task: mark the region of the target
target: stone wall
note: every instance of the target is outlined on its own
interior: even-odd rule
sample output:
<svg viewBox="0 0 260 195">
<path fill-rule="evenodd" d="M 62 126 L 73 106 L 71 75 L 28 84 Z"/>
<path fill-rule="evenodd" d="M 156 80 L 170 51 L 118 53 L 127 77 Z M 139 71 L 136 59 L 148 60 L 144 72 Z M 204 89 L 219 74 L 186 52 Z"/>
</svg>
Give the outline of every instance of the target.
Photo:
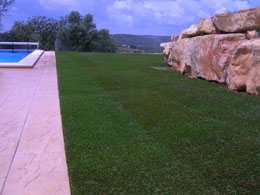
<svg viewBox="0 0 260 195">
<path fill-rule="evenodd" d="M 164 49 L 163 53 L 165 57 L 165 62 L 172 68 L 191 78 L 202 78 L 211 81 L 216 81 L 227 85 L 230 90 L 245 91 L 251 94 L 260 95 L 260 40 L 258 31 L 260 28 L 260 8 L 245 10 L 234 13 L 218 14 L 211 18 L 200 19 L 199 23 L 193 25 L 188 29 L 184 30 L 180 35 L 173 35 L 170 42 L 160 44 Z"/>
</svg>

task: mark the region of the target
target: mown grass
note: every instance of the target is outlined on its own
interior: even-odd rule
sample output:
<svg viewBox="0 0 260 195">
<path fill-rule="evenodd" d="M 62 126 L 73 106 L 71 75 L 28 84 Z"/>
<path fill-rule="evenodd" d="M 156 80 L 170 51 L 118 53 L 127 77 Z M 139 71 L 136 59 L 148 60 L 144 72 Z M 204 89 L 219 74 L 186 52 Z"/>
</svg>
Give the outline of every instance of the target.
<svg viewBox="0 0 260 195">
<path fill-rule="evenodd" d="M 242 194 L 258 194 L 260 187 L 260 97 L 229 91 L 219 85 L 202 80 L 192 80 L 175 72 L 154 70 L 152 66 L 165 66 L 162 56 L 150 55 L 81 53 L 57 52 L 57 57 L 59 88 L 67 157 L 72 194 Z"/>
</svg>

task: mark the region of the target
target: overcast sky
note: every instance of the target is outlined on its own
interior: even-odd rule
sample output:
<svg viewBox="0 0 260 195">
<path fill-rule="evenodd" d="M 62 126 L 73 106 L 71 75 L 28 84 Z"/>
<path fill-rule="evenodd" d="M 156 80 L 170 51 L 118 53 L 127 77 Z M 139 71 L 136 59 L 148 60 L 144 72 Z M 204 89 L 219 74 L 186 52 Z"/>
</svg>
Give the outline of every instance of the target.
<svg viewBox="0 0 260 195">
<path fill-rule="evenodd" d="M 14 21 L 19 20 L 17 21 L 25 20 L 29 17 L 43 15 L 59 19 L 60 16 L 64 16 L 70 13 L 70 11 L 78 11 L 83 15 L 90 13 L 94 16 L 94 21 L 97 25 L 97 29 L 105 28 L 109 29 L 112 34 L 122 33 L 129 34 L 137 34 L 142 35 L 146 34 L 151 35 L 168 35 L 179 34 L 184 29 L 197 22 L 200 17 L 210 17 L 217 13 L 228 11 L 233 11 L 250 8 L 259 7 L 260 5 L 260 0 L 16 0 L 8 12 L 3 19 L 4 31 L 9 30 L 11 27 Z"/>
</svg>

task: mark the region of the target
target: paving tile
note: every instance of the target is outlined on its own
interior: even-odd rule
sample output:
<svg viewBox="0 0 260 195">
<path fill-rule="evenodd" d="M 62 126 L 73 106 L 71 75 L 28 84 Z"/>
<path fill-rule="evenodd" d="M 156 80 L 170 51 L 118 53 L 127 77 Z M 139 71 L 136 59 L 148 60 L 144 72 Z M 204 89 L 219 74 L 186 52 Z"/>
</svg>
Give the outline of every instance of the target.
<svg viewBox="0 0 260 195">
<path fill-rule="evenodd" d="M 17 121 L 12 121 L 12 122 L 4 124 L 0 124 L 0 139 L 7 138 L 17 138 L 19 137 L 24 124 L 24 123 L 22 120 L 21 122 Z"/>
<path fill-rule="evenodd" d="M 9 114 L 10 115 L 4 114 L 0 114 L 0 127 L 7 127 L 17 124 L 24 124 L 24 121 L 25 117 L 23 117 L 13 116 L 13 117 Z M 2 130 L 1 131 L 2 133 Z"/>
<path fill-rule="evenodd" d="M 31 195 L 65 195 L 70 194 L 70 190 L 68 182 L 67 170 L 65 157 L 63 152 L 58 153 L 53 153 L 31 154 L 21 153 L 17 154 L 8 177 L 6 183 L 3 193 L 3 195 Z"/>
<path fill-rule="evenodd" d="M 57 81 L 58 80 L 50 78 L 52 79 L 47 80 L 49 79 L 41 79 L 41 83 L 40 81 L 38 88 L 37 89 L 36 96 L 34 97 L 38 98 L 36 97 L 41 97 L 46 96 L 44 97 L 51 96 L 55 96 L 56 99 L 60 98 L 58 96 L 58 89 L 57 91 L 58 87 Z"/>
<path fill-rule="evenodd" d="M 29 109 L 30 103 L 30 101 L 23 101 L 19 99 L 20 100 L 9 100 L 8 98 L 0 108 L 0 136 L 2 136 L 7 132 L 5 132 L 8 128 L 10 131 L 10 128 L 17 124 L 21 125 L 23 124 Z"/>
<path fill-rule="evenodd" d="M 58 125 L 58 122 L 54 121 L 55 122 L 43 123 L 33 124 L 29 124 L 25 126 L 18 150 L 18 153 L 35 153 L 54 152 L 64 152 L 64 146 L 63 139 L 62 126 L 61 121 Z"/>
<path fill-rule="evenodd" d="M 10 94 L 12 92 L 10 92 L 4 91 L 6 92 L 0 92 L 0 109 L 2 104 L 3 106 L 3 104 L 7 99 L 7 98 Z M 0 90 L 1 91 L 1 88 Z"/>
<path fill-rule="evenodd" d="M 8 99 L 2 106 L 0 109 L 0 114 L 4 114 L 8 115 L 10 114 L 12 116 L 17 115 L 17 117 L 20 116 L 24 116 L 25 113 L 26 115 L 30 107 L 31 103 L 31 101 L 17 100 L 10 100 Z M 1 118 L 0 120 L 1 122 Z"/>
<path fill-rule="evenodd" d="M 36 98 L 41 97 L 46 97 L 53 96 L 57 98 L 59 97 L 59 93 L 58 92 L 56 87 L 56 89 L 54 88 L 49 88 L 51 87 L 46 88 L 44 87 L 40 87 L 40 89 L 39 87 L 35 96 Z"/>
<path fill-rule="evenodd" d="M 8 97 L 12 94 L 13 90 L 17 87 L 18 83 L 19 82 L 15 83 L 8 83 L 7 85 L 6 81 L 3 81 L 3 79 L 9 80 L 7 79 L 9 78 L 5 78 L 5 74 L 0 76 L 4 78 L 2 79 L 0 79 L 0 106 L 2 105 L 7 98 Z"/>
<path fill-rule="evenodd" d="M 0 195 L 3 188 L 3 186 L 5 179 L 6 178 L 1 178 L 0 176 Z"/>
<path fill-rule="evenodd" d="M 27 123 L 40 123 L 45 122 L 47 123 L 60 118 L 60 111 L 59 104 L 59 100 L 53 96 L 49 96 L 47 97 L 43 97 L 35 98 L 31 108 L 31 110 L 28 117 Z"/>
<path fill-rule="evenodd" d="M 0 85 L 0 194 L 2 195 L 56 194 L 60 194 L 65 195 L 70 194 L 69 182 L 66 162 L 59 102 L 55 54 L 54 52 L 45 52 L 37 64 L 33 69 L 5 69 L 1 70 Z M 3 188 L 4 177 L 6 177 L 6 182 L 1 194 L 1 188 Z"/>
<path fill-rule="evenodd" d="M 11 163 L 14 156 L 15 152 L 18 142 L 18 138 L 10 137 L 6 138 L 0 138 L 0 173 L 0 177 L 6 177 Z"/>
</svg>

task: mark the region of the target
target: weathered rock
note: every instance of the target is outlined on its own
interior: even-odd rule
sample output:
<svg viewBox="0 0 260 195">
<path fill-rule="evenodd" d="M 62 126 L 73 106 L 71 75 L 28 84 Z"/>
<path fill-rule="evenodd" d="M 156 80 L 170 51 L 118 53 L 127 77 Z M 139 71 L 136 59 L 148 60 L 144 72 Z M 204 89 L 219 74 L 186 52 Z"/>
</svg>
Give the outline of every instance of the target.
<svg viewBox="0 0 260 195">
<path fill-rule="evenodd" d="M 218 32 L 213 24 L 213 23 L 211 18 L 202 18 L 199 20 L 199 24 L 195 24 L 193 25 L 189 28 L 183 31 L 181 35 L 180 34 L 180 39 L 189 38 L 202 35 L 212 34 L 216 34 Z"/>
<path fill-rule="evenodd" d="M 253 94 L 260 95 L 260 39 L 252 39 L 254 40 L 243 41 L 238 47 L 234 53 L 232 57 L 231 64 L 228 68 L 227 71 L 227 81 L 228 88 L 232 90 L 245 91 L 248 93 Z"/>
<path fill-rule="evenodd" d="M 254 30 L 255 31 L 248 31 L 246 35 L 248 39 L 252 39 L 259 38 L 259 34 L 258 31 Z"/>
<path fill-rule="evenodd" d="M 183 66 L 185 62 L 185 54 L 186 56 L 185 50 L 188 45 L 189 41 L 189 39 L 183 39 L 176 42 L 174 42 L 170 45 L 167 46 L 171 48 L 164 47 L 164 53 L 166 53 L 168 49 L 170 52 L 167 58 L 166 54 L 165 56 L 165 62 L 174 69 L 183 73 L 185 73 L 185 70 L 183 70 L 184 66 Z"/>
<path fill-rule="evenodd" d="M 171 37 L 171 41 L 174 42 L 178 40 L 179 39 L 179 35 L 172 35 Z"/>
<path fill-rule="evenodd" d="M 258 31 L 260 28 L 260 6 L 259 8 L 240 11 L 236 13 L 221 14 L 217 15 L 213 18 L 205 19 L 200 19 L 199 24 L 192 25 L 189 29 L 184 30 L 180 36 L 172 36 L 172 42 L 161 44 L 164 49 L 165 62 L 167 62 L 170 67 L 192 78 L 203 78 L 207 80 L 214 81 L 221 83 L 226 84 L 228 88 L 232 90 L 245 91 L 248 93 L 253 94 L 260 95 L 260 40 Z"/>
<path fill-rule="evenodd" d="M 172 42 L 168 42 L 164 43 L 160 44 L 160 45 L 163 49 L 164 47 L 163 54 L 165 57 L 165 62 L 169 64 L 168 60 L 171 53 L 172 46 Z"/>
<path fill-rule="evenodd" d="M 222 34 L 220 35 L 209 35 L 193 37 L 194 38 L 180 40 L 164 47 L 167 54 L 166 58 L 166 62 L 174 69 L 193 78 L 197 78 L 200 77 L 212 81 L 217 81 L 221 83 L 226 83 L 226 67 L 230 64 L 231 60 L 232 53 L 234 52 L 241 41 L 246 39 L 245 34 Z"/>
<path fill-rule="evenodd" d="M 235 33 L 250 31 L 260 29 L 260 7 L 254 9 L 244 10 L 234 13 L 219 14 L 213 17 L 213 22 L 217 30 L 224 32 L 231 33 Z"/>
<path fill-rule="evenodd" d="M 192 37 L 197 36 L 200 34 L 198 26 L 198 24 L 193 24 L 191 27 L 185 30 L 181 33 L 181 39 L 188 38 Z"/>
<path fill-rule="evenodd" d="M 217 32 L 216 28 L 215 27 L 211 18 L 201 18 L 199 21 L 198 27 L 200 32 L 200 34 L 216 34 Z"/>
</svg>

